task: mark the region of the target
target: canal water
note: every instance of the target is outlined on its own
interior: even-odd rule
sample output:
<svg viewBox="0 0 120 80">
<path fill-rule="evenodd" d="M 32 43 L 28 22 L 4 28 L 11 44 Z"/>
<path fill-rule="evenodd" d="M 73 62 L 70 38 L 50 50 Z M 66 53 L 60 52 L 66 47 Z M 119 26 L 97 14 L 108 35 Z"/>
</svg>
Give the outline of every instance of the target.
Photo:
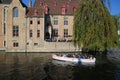
<svg viewBox="0 0 120 80">
<path fill-rule="evenodd" d="M 51 53 L 8 53 L 0 52 L 0 80 L 120 80 L 120 55 L 119 58 L 115 58 L 114 56 L 96 55 L 97 60 L 95 64 L 84 64 L 78 63 L 80 64 L 70 63 L 62 62 L 54 60 L 52 60 Z"/>
</svg>

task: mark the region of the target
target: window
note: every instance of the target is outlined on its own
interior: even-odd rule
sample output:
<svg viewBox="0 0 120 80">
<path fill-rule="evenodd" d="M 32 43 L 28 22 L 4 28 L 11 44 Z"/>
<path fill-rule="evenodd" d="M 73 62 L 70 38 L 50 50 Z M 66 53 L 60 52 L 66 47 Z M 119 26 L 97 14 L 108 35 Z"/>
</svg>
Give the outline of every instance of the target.
<svg viewBox="0 0 120 80">
<path fill-rule="evenodd" d="M 68 18 L 64 18 L 64 25 L 68 25 Z"/>
<path fill-rule="evenodd" d="M 17 26 L 13 26 L 13 37 L 18 37 L 19 35 L 19 27 Z"/>
<path fill-rule="evenodd" d="M 66 12 L 66 8 L 64 4 L 62 7 L 62 14 L 65 14 Z"/>
<path fill-rule="evenodd" d="M 53 36 L 56 36 L 57 38 L 58 34 L 58 29 L 53 29 Z"/>
<path fill-rule="evenodd" d="M 38 26 L 40 23 L 39 19 L 37 22 Z"/>
<path fill-rule="evenodd" d="M 30 24 L 33 24 L 33 22 L 34 21 L 30 20 Z"/>
<path fill-rule="evenodd" d="M 4 17 L 4 21 L 6 21 L 6 8 L 4 6 L 4 14 L 3 12 Z"/>
<path fill-rule="evenodd" d="M 30 31 L 29 34 L 30 32 L 30 37 L 32 37 L 33 36 L 32 31 L 31 29 Z"/>
<path fill-rule="evenodd" d="M 64 37 L 67 37 L 68 35 L 68 29 L 64 29 Z"/>
<path fill-rule="evenodd" d="M 58 18 L 56 16 L 54 19 L 54 25 L 58 25 Z"/>
<path fill-rule="evenodd" d="M 4 36 L 6 33 L 6 24 L 4 23 L 3 30 Z"/>
<path fill-rule="evenodd" d="M 38 46 L 38 43 L 34 43 L 34 46 Z"/>
<path fill-rule="evenodd" d="M 40 37 L 40 30 L 37 30 L 37 37 Z"/>
<path fill-rule="evenodd" d="M 4 41 L 4 47 L 6 47 L 6 41 Z"/>
<path fill-rule="evenodd" d="M 18 17 L 18 8 L 14 7 L 16 8 L 13 8 L 13 17 Z"/>
<path fill-rule="evenodd" d="M 18 42 L 14 42 L 13 45 L 13 47 L 19 47 L 19 43 Z"/>
</svg>

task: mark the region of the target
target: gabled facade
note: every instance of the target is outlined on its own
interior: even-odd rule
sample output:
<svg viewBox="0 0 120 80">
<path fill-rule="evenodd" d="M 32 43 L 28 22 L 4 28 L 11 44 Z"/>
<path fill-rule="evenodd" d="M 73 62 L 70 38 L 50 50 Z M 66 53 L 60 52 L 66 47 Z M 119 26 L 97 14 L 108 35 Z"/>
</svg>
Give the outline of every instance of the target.
<svg viewBox="0 0 120 80">
<path fill-rule="evenodd" d="M 6 33 L 7 31 L 6 35 L 7 39 L 6 40 L 7 44 L 6 47 L 6 51 L 16 51 L 14 52 L 19 51 L 24 51 L 25 49 L 25 39 L 26 33 L 25 35 L 26 25 L 27 27 L 26 22 L 26 7 L 22 4 L 20 0 L 12 0 L 11 4 L 9 5 L 8 12 L 7 20 L 7 24 Z"/>
</svg>

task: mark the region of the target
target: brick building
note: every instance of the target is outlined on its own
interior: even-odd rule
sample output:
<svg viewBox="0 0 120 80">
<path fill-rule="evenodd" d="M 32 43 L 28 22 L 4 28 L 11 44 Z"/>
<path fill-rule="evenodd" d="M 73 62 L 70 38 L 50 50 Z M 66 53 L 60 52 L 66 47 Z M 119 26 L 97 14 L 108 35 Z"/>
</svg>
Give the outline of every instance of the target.
<svg viewBox="0 0 120 80">
<path fill-rule="evenodd" d="M 0 14 L 0 48 L 1 50 L 5 50 L 7 52 L 64 52 L 79 51 L 78 47 L 74 46 L 74 45 L 72 42 L 72 36 L 73 20 L 73 16 L 79 4 L 79 0 L 35 0 L 35 2 L 34 6 L 31 6 L 31 1 L 29 0 L 29 7 L 26 7 L 22 1 L 20 0 L 4 0 L 5 2 L 0 2 L 0 12 L 1 10 L 2 14 Z M 8 3 L 6 5 L 5 1 L 6 2 Z"/>
</svg>

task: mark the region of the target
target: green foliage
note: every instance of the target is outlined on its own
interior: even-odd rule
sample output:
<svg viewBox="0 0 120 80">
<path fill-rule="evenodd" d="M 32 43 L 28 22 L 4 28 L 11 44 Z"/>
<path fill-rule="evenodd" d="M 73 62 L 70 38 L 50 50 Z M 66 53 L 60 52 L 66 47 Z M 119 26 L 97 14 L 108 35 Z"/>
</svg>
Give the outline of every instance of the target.
<svg viewBox="0 0 120 80">
<path fill-rule="evenodd" d="M 114 20 L 111 16 L 109 12 L 105 6 L 106 5 L 101 4 L 100 0 L 80 0 L 80 4 L 75 14 L 74 15 L 73 35 L 73 40 L 75 44 L 76 44 L 80 47 L 86 48 L 90 50 L 92 49 L 93 50 L 97 50 L 99 49 L 101 51 L 105 51 L 103 50 L 115 47 L 118 40 L 117 32 L 116 28 L 114 24 Z"/>
<path fill-rule="evenodd" d="M 118 15 L 114 16 L 113 15 L 114 23 L 115 25 L 117 30 L 116 31 L 117 33 L 119 29 L 120 31 L 120 16 Z M 120 50 L 120 35 L 118 35 L 118 39 L 119 39 L 117 43 L 117 46 Z"/>
</svg>

